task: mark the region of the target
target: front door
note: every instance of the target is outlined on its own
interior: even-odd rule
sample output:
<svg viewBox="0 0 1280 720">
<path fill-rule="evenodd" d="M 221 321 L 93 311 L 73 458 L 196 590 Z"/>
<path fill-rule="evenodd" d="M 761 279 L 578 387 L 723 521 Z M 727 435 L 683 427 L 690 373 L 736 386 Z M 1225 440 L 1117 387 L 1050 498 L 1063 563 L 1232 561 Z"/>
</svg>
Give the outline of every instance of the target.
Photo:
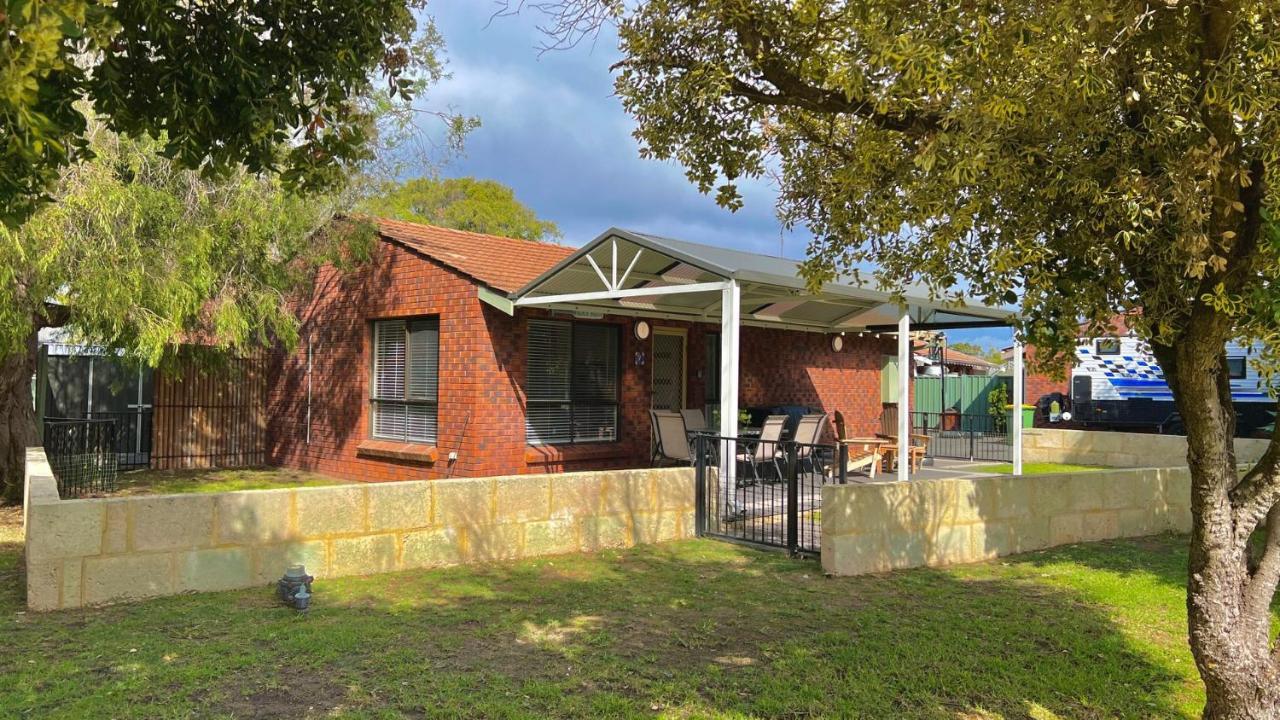
<svg viewBox="0 0 1280 720">
<path fill-rule="evenodd" d="M 652 384 L 652 408 L 660 410 L 680 410 L 685 407 L 686 337 L 684 330 L 672 328 L 655 328 L 653 340 Z"/>
</svg>

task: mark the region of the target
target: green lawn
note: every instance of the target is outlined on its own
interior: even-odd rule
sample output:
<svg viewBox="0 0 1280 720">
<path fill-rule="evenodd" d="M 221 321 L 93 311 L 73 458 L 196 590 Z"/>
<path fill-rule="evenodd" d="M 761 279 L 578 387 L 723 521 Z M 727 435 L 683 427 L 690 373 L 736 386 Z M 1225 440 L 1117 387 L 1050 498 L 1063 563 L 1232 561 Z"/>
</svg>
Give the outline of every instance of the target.
<svg viewBox="0 0 1280 720">
<path fill-rule="evenodd" d="M 305 471 L 280 468 L 240 468 L 233 469 L 177 470 L 146 470 L 122 473 L 118 477 L 118 489 L 115 495 L 202 493 L 331 485 L 345 482 L 333 478 Z"/>
<path fill-rule="evenodd" d="M 1050 719 L 1196 717 L 1203 696 L 1184 639 L 1184 538 L 1166 537 L 1071 547 L 951 570 L 922 570 L 851 579 L 826 579 L 816 564 L 713 541 L 689 541 L 628 551 L 318 582 L 314 609 L 306 615 L 278 606 L 268 589 L 185 596 L 107 608 L 42 615 L 22 614 L 17 535 L 11 528 L 0 544 L 0 601 L 5 649 L 0 655 L 0 714 L 7 717 L 164 718 L 196 717 L 487 718 L 597 717 Z"/>
<path fill-rule="evenodd" d="M 1039 462 L 1035 463 L 1023 463 L 1023 475 L 1032 475 L 1087 471 L 1096 471 L 1110 469 L 1102 466 L 1081 465 L 1049 462 Z M 1010 474 L 1014 471 L 1011 463 L 1004 463 L 965 468 L 967 471 L 998 474 Z"/>
</svg>

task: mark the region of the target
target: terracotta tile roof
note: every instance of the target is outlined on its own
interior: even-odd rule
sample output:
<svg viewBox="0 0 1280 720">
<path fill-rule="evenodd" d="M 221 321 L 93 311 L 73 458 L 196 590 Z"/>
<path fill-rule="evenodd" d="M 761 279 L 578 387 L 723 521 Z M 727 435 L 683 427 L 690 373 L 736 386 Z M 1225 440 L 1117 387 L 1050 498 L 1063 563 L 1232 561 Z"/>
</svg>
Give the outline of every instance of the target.
<svg viewBox="0 0 1280 720">
<path fill-rule="evenodd" d="M 994 368 L 995 364 L 985 359 L 961 352 L 949 347 L 945 349 L 945 364 L 952 365 L 968 366 L 978 368 Z M 923 357 L 931 357 L 929 350 L 926 346 L 917 344 L 913 348 L 914 353 Z"/>
<path fill-rule="evenodd" d="M 961 365 L 982 368 L 991 368 L 996 366 L 993 363 L 985 359 L 981 358 L 949 348 L 945 348 L 945 363 L 950 364 Z"/>
<path fill-rule="evenodd" d="M 574 252 L 575 247 L 468 232 L 415 223 L 378 218 L 373 218 L 383 236 L 412 248 L 496 290 L 513 293 Z"/>
</svg>

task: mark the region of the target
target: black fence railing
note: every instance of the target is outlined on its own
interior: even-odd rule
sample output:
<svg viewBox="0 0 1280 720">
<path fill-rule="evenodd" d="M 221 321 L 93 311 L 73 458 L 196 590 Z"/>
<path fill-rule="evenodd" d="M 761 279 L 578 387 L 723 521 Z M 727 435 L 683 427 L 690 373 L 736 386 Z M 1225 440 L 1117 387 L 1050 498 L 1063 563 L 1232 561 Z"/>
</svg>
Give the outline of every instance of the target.
<svg viewBox="0 0 1280 720">
<path fill-rule="evenodd" d="M 116 479 L 119 466 L 119 455 L 117 449 L 117 428 L 115 419 L 45 419 L 43 443 L 46 455 L 56 480 L 61 498 L 67 498 L 114 492 L 116 488 Z"/>
<path fill-rule="evenodd" d="M 149 407 L 136 410 L 101 412 L 97 411 L 89 413 L 89 419 L 107 419 L 114 420 L 116 425 L 116 448 L 119 456 L 118 461 L 121 469 L 129 469 L 144 468 L 149 466 L 151 456 L 153 411 Z"/>
<path fill-rule="evenodd" d="M 845 457 L 843 446 L 806 444 L 789 441 L 770 441 L 747 437 L 737 438 L 700 434 L 695 436 L 693 448 L 697 481 L 695 521 L 699 534 L 756 545 L 784 548 L 794 555 L 815 555 L 821 552 L 821 488 L 824 483 L 845 483 Z"/>
<path fill-rule="evenodd" d="M 1008 462 L 1012 460 L 1012 441 L 1010 429 L 1010 419 L 986 414 L 964 414 L 953 412 L 912 412 L 912 432 L 929 436 L 927 455 L 933 457 L 999 461 Z"/>
<path fill-rule="evenodd" d="M 119 469 L 126 470 L 149 467 L 152 453 L 153 410 L 149 408 L 142 408 L 120 411 L 91 411 L 84 416 L 66 417 L 46 417 L 46 424 L 89 420 L 106 421 L 115 421 L 115 448 L 118 455 L 117 461 Z"/>
</svg>

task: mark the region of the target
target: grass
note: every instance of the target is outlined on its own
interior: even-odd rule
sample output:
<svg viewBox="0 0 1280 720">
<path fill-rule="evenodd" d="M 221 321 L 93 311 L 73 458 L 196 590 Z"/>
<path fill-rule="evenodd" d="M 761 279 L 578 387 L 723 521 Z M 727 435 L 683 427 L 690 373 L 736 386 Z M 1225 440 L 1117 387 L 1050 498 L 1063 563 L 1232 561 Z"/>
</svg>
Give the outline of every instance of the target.
<svg viewBox="0 0 1280 720">
<path fill-rule="evenodd" d="M 0 539 L 0 610 L 5 650 L 0 656 L 0 714 L 12 717 L 211 718 L 542 718 L 546 717 L 797 718 L 803 717 L 964 719 L 1143 718 L 1197 717 L 1203 696 L 1186 644 L 1183 596 L 1186 539 L 1172 536 L 1069 547 L 949 570 L 919 570 L 859 578 L 827 579 L 815 563 L 711 541 L 689 541 L 625 551 L 317 582 L 314 609 L 303 615 L 277 605 L 269 588 L 166 598 L 130 605 L 38 615 L 22 613 L 18 534 L 10 527 Z"/>
<path fill-rule="evenodd" d="M 241 468 L 235 469 L 173 470 L 145 470 L 120 474 L 117 495 L 207 493 L 233 491 L 318 486 L 339 484 L 343 481 L 310 472 L 280 468 Z"/>
<path fill-rule="evenodd" d="M 1023 463 L 1023 475 L 1033 475 L 1102 470 L 1110 469 L 1102 466 L 1082 465 L 1046 462 Z M 1010 474 L 1014 471 L 1011 463 L 978 466 L 965 469 L 973 472 L 999 474 Z"/>
</svg>

